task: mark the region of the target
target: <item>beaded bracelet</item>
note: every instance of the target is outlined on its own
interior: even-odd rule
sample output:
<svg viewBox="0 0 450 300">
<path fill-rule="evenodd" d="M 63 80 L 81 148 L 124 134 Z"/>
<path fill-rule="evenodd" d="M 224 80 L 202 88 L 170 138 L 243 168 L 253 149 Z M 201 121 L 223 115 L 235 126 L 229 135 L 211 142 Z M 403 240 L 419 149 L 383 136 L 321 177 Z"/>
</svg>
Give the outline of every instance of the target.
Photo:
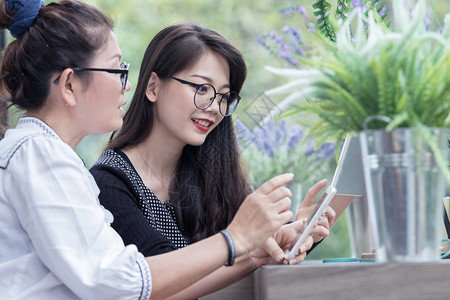
<svg viewBox="0 0 450 300">
<path fill-rule="evenodd" d="M 220 231 L 224 236 L 227 242 L 228 246 L 229 253 L 228 262 L 224 265 L 227 266 L 232 266 L 234 263 L 236 254 L 235 249 L 234 243 L 232 239 L 231 235 L 228 230 L 225 229 Z"/>
</svg>

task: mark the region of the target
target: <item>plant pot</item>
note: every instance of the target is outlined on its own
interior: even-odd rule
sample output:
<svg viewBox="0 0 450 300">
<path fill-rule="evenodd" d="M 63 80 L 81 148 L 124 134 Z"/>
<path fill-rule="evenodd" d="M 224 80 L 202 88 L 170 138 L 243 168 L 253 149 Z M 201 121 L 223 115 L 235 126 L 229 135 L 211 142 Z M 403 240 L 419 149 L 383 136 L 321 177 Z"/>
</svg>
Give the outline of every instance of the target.
<svg viewBox="0 0 450 300">
<path fill-rule="evenodd" d="M 365 130 L 360 133 L 361 150 L 370 216 L 375 243 L 377 262 L 415 262 L 436 261 L 440 259 L 440 241 L 442 234 L 442 221 L 443 207 L 442 202 L 445 192 L 445 179 L 437 164 L 432 151 L 417 130 L 413 128 L 400 128 L 389 132 L 384 130 Z M 447 133 L 446 129 L 431 129 L 439 142 L 439 149 L 446 152 Z"/>
</svg>

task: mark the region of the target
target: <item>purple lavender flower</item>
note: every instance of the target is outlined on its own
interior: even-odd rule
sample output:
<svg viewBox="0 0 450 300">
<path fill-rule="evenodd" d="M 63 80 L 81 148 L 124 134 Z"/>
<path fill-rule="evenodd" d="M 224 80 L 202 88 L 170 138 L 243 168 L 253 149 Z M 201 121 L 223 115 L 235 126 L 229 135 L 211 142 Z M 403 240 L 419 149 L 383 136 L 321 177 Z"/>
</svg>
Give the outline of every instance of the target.
<svg viewBox="0 0 450 300">
<path fill-rule="evenodd" d="M 351 7 L 354 8 L 360 8 L 362 13 L 363 13 L 363 14 L 367 12 L 368 10 L 367 6 L 365 5 L 363 1 L 359 0 L 354 0 L 352 3 Z"/>
<path fill-rule="evenodd" d="M 272 158 L 276 155 L 275 154 L 274 150 L 271 144 L 268 140 L 264 140 L 263 147 L 264 152 L 270 157 Z"/>
<path fill-rule="evenodd" d="M 304 132 L 301 126 L 295 125 L 292 127 L 291 127 L 289 136 L 287 140 L 287 142 L 288 150 L 292 151 L 293 150 L 299 145 L 303 137 L 304 133 Z"/>
<path fill-rule="evenodd" d="M 364 4 L 362 0 L 353 0 L 351 6 L 353 8 L 360 7 L 364 6 Z"/>
<path fill-rule="evenodd" d="M 248 142 L 250 142 L 254 140 L 255 138 L 254 134 L 252 132 L 240 119 L 236 118 L 235 121 L 236 134 L 238 139 L 238 140 L 242 140 Z"/>
<path fill-rule="evenodd" d="M 270 136 L 270 135 L 273 131 L 275 125 L 275 121 L 271 120 L 269 121 L 263 125 L 263 129 L 266 135 L 269 136 Z"/>
<path fill-rule="evenodd" d="M 280 31 L 281 34 L 275 34 L 273 31 L 268 34 L 261 35 L 257 39 L 258 44 L 267 49 L 270 54 L 282 59 L 287 67 L 298 67 L 299 63 L 298 56 L 304 56 L 306 53 L 302 39 L 302 33 L 300 29 L 297 29 L 290 26 L 285 26 Z M 306 10 L 305 7 L 298 5 L 292 5 L 277 11 L 280 13 L 289 16 L 295 15 L 296 14 L 300 16 L 302 21 L 310 32 L 315 32 L 314 22 L 311 22 Z"/>
<path fill-rule="evenodd" d="M 379 13 L 378 13 L 380 17 L 382 17 L 386 15 L 387 14 L 386 10 L 387 10 L 386 6 L 383 6 L 383 7 Z"/>
<path fill-rule="evenodd" d="M 282 28 L 282 32 L 283 32 L 289 36 L 292 40 L 298 43 L 301 43 L 301 36 L 300 38 L 301 30 L 299 29 L 295 29 L 290 26 L 285 26 Z"/>
<path fill-rule="evenodd" d="M 311 137 L 310 139 L 308 139 L 306 146 L 305 152 L 304 152 L 306 156 L 312 155 L 314 153 L 314 149 L 313 140 Z"/>
<path fill-rule="evenodd" d="M 327 142 L 322 145 L 319 148 L 316 152 L 316 155 L 318 160 L 327 160 L 331 159 L 334 155 L 335 151 L 335 147 L 334 143 L 328 142 Z"/>
<path fill-rule="evenodd" d="M 307 27 L 310 32 L 313 33 L 315 32 L 315 26 L 316 24 L 312 22 L 307 22 Z"/>
<path fill-rule="evenodd" d="M 255 127 L 253 130 L 253 133 L 255 137 L 254 142 L 258 149 L 262 151 L 264 150 L 264 143 L 266 139 L 266 136 L 264 131 L 259 127 Z"/>
<path fill-rule="evenodd" d="M 305 7 L 301 6 L 298 6 L 297 12 L 298 11 L 301 15 L 305 15 L 306 17 L 307 13 Z"/>
<path fill-rule="evenodd" d="M 323 173 L 326 169 L 328 165 L 323 163 L 330 157 L 333 149 L 332 143 L 325 144 L 316 151 L 313 148 L 313 137 L 309 137 L 304 143 L 304 129 L 298 125 L 288 125 L 285 119 L 276 121 L 272 120 L 262 125 L 254 127 L 249 134 L 249 130 L 240 120 L 236 119 L 236 124 L 235 128 L 244 136 L 254 136 L 252 142 L 253 146 L 243 150 L 242 154 L 249 167 L 249 178 L 256 183 L 262 182 L 276 175 L 280 168 L 284 170 L 294 172 L 301 177 L 301 182 L 305 182 L 313 179 L 315 173 Z"/>
<path fill-rule="evenodd" d="M 286 137 L 288 132 L 286 120 L 285 122 L 285 119 L 281 119 L 279 122 L 279 127 L 281 131 L 283 136 Z"/>
<path fill-rule="evenodd" d="M 278 125 L 274 128 L 273 137 L 272 135 L 273 141 L 273 145 L 278 148 L 279 147 L 280 147 L 284 144 L 286 136 L 286 130 L 285 132 L 286 125 L 286 121 L 283 119 L 282 119 L 275 125 Z M 284 131 L 283 129 L 284 127 Z"/>
<path fill-rule="evenodd" d="M 293 12 L 295 13 L 306 14 L 306 11 L 304 7 L 302 6 L 296 5 L 292 5 L 287 7 L 286 7 L 279 10 L 278 13 L 288 15 L 286 16 L 291 16 L 292 11 Z"/>
</svg>

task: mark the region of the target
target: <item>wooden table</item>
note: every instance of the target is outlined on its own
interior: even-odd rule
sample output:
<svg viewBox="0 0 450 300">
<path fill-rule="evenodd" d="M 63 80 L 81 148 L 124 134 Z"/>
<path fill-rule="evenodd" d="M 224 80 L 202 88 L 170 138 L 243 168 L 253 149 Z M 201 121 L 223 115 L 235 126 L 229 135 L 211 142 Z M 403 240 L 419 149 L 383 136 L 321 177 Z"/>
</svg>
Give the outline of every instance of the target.
<svg viewBox="0 0 450 300">
<path fill-rule="evenodd" d="M 319 299 L 323 300 L 330 299 L 412 299 L 450 299 L 450 260 L 443 260 L 435 263 L 396 263 L 382 264 L 369 262 L 341 263 L 323 263 L 319 261 L 310 262 L 306 261 L 302 264 L 289 266 L 265 266 L 238 282 L 229 287 L 199 299 L 204 300 L 230 299 L 235 300 L 266 300 Z"/>
</svg>

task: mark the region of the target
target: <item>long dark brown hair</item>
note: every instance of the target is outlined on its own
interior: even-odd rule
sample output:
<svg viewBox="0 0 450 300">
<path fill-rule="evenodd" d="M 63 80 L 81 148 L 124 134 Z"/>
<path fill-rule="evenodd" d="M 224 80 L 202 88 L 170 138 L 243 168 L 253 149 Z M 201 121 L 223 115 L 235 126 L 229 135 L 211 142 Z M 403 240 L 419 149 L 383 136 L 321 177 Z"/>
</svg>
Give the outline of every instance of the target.
<svg viewBox="0 0 450 300">
<path fill-rule="evenodd" d="M 51 78 L 65 69 L 71 67 L 88 65 L 98 53 L 102 46 L 106 43 L 109 31 L 113 30 L 113 22 L 99 10 L 82 2 L 66 0 L 67 1 L 53 2 L 40 9 L 38 14 L 31 26 L 17 39 L 10 43 L 3 51 L 0 69 L 0 97 L 2 101 L 7 101 L 20 108 L 26 110 L 38 109 L 43 106 L 50 90 Z M 6 8 L 6 1 L 0 1 L 0 30 L 7 27 L 14 13 Z M 90 76 L 89 72 L 79 72 L 78 76 L 86 83 Z M 0 119 L 4 118 L 6 109 L 0 114 Z"/>
<path fill-rule="evenodd" d="M 241 166 L 235 133 L 231 117 L 225 117 L 222 121 L 207 137 L 204 143 L 200 146 L 186 145 L 176 168 L 176 174 L 170 185 L 170 197 L 176 210 L 178 226 L 186 237 L 191 243 L 210 236 L 225 228 L 231 221 L 243 200 L 249 192 L 244 173 Z M 159 32 L 150 43 L 144 55 L 135 92 L 128 110 L 124 117 L 123 126 L 117 134 L 113 134 L 107 147 L 119 149 L 136 146 L 147 138 L 151 132 L 154 119 L 152 102 L 148 101 L 145 93 L 148 81 L 153 71 L 161 78 L 167 78 L 194 65 L 207 50 L 212 51 L 222 56 L 228 63 L 230 71 L 230 89 L 239 92 L 244 82 L 246 75 L 246 67 L 242 54 L 222 36 L 212 30 L 196 24 L 176 24 L 168 27 Z"/>
</svg>

